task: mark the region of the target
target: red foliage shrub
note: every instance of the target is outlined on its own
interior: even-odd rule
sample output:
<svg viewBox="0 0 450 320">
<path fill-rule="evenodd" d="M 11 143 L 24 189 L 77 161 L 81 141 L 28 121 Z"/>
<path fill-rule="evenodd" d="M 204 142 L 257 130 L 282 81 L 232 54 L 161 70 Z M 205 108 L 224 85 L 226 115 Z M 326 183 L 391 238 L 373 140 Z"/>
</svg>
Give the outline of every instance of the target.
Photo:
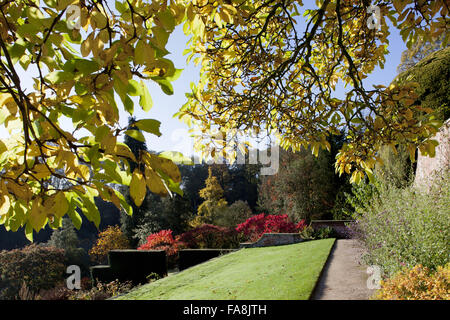
<svg viewBox="0 0 450 320">
<path fill-rule="evenodd" d="M 256 241 L 265 233 L 296 233 L 304 229 L 307 223 L 303 220 L 296 224 L 290 220 L 287 214 L 281 215 L 266 215 L 264 213 L 257 215 L 253 216 L 237 226 L 236 231 L 240 234 L 248 241 Z"/>
<path fill-rule="evenodd" d="M 235 230 L 223 227 L 221 227 L 209 224 L 205 224 L 201 226 L 188 231 L 184 233 L 177 237 L 177 241 L 178 241 L 181 247 L 195 249 L 209 248 L 226 249 L 237 248 L 239 245 L 238 233 Z"/>
<path fill-rule="evenodd" d="M 178 243 L 174 238 L 172 234 L 172 230 L 162 230 L 158 233 L 150 234 L 147 238 L 147 242 L 136 249 L 141 250 L 165 250 L 169 261 L 169 265 L 173 265 L 177 259 L 178 249 Z"/>
</svg>

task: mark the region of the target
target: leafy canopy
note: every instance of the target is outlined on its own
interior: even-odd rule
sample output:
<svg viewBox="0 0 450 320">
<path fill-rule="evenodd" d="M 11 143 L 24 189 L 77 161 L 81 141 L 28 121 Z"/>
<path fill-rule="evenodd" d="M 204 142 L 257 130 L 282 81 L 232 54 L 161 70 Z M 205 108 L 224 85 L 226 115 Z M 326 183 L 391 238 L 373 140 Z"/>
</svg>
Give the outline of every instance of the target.
<svg viewBox="0 0 450 320">
<path fill-rule="evenodd" d="M 446 0 L 426 1 L 408 0 L 380 1 L 323 0 L 306 9 L 301 0 L 213 0 L 116 0 L 112 9 L 112 1 L 92 0 L 19 0 L 1 2 L 0 7 L 0 120 L 12 134 L 0 143 L 0 222 L 13 231 L 24 225 L 29 238 L 48 223 L 55 228 L 61 225 L 61 217 L 68 215 L 78 227 L 81 219 L 75 208 L 79 207 L 84 215 L 98 226 L 100 216 L 93 199 L 98 196 L 131 213 L 130 205 L 110 184 L 128 185 L 136 206 L 142 203 L 147 189 L 160 195 L 179 191 L 180 174 L 169 153 L 162 157 L 143 151 L 137 160 L 128 147 L 117 141 L 121 135 L 129 135 L 138 140 L 144 139 L 136 130 L 119 126 L 119 107 L 133 115 L 135 98 L 145 112 L 152 108 L 152 100 L 144 80 L 155 81 L 167 95 L 173 93 L 172 83 L 181 73 L 167 57 L 166 43 L 175 26 L 182 24 L 186 34 L 191 37 L 185 53 L 201 65 L 201 81 L 193 87 L 187 103 L 178 114 L 195 128 L 199 127 L 204 133 L 219 128 L 223 131 L 233 129 L 279 131 L 282 147 L 296 149 L 309 145 L 316 156 L 320 148 L 330 148 L 326 138 L 346 128 L 349 141 L 337 156 L 336 168 L 340 173 L 353 171 L 352 181 L 358 182 L 365 172 L 370 175 L 377 158 L 376 153 L 381 144 L 406 143 L 412 152 L 419 145 L 425 153 L 433 153 L 435 142 L 429 139 L 441 123 L 432 119 L 432 110 L 416 104 L 415 83 L 366 89 L 363 81 L 377 65 L 384 66 L 389 31 L 385 19 L 390 19 L 410 47 L 419 39 L 437 38 L 448 30 L 448 6 Z M 367 22 L 372 16 L 367 12 L 368 2 L 380 8 L 381 30 L 367 28 Z M 134 123 L 139 129 L 160 136 L 159 122 L 153 118 Z M 348 87 L 345 98 L 336 97 L 334 92 L 339 80 Z M 61 127 L 62 118 L 70 118 L 75 129 L 70 133 Z M 70 184 L 60 189 L 50 183 L 52 178 L 67 180 Z M 33 88 L 25 87 L 20 77 L 24 73 L 33 79 Z M 131 173 L 129 161 L 140 163 Z M 211 156 L 220 155 L 214 148 L 210 148 Z M 234 144 L 223 141 L 224 150 Z M 300 13 L 305 16 L 301 24 Z"/>
<path fill-rule="evenodd" d="M 100 215 L 93 198 L 100 197 L 131 214 L 132 210 L 120 193 L 111 184 L 128 185 L 136 206 L 141 204 L 147 189 L 161 195 L 179 191 L 180 172 L 172 160 L 143 151 L 137 159 L 128 146 L 117 141 L 120 136 L 127 135 L 142 142 L 144 138 L 141 132 L 119 124 L 119 107 L 123 107 L 131 116 L 135 112 L 133 98 L 138 100 L 140 108 L 147 112 L 152 106 L 152 100 L 144 81 L 151 80 L 159 84 L 165 93 L 173 94 L 172 83 L 181 73 L 165 56 L 169 53 L 165 48 L 169 35 L 185 16 L 184 5 L 171 1 L 144 2 L 132 0 L 115 2 L 115 9 L 106 1 L 44 0 L 4 1 L 0 5 L 2 16 L 0 23 L 0 124 L 4 124 L 10 134 L 8 139 L 0 141 L 0 222 L 10 231 L 25 225 L 27 237 L 31 240 L 33 230 L 38 231 L 48 223 L 53 228 L 59 227 L 63 216 L 67 215 L 80 227 L 81 218 L 76 208 L 80 208 L 85 216 L 99 227 Z M 160 122 L 154 119 L 142 119 L 133 124 L 141 130 L 160 136 Z M 62 118 L 70 119 L 75 129 L 70 133 L 61 126 Z M 32 78 L 33 88 L 26 87 L 21 78 L 24 74 Z M 67 181 L 64 187 L 56 187 L 51 181 L 55 178 Z M 130 162 L 140 163 L 131 171 Z"/>
<path fill-rule="evenodd" d="M 415 42 L 445 36 L 442 43 L 446 43 L 449 35 L 448 2 L 443 0 L 429 1 L 398 0 L 384 1 L 319 0 L 314 3 L 299 0 L 217 1 L 197 0 L 188 5 L 186 13 L 188 23 L 184 25 L 186 32 L 192 35 L 190 46 L 186 51 L 201 67 L 201 81 L 193 86 L 189 99 L 177 115 L 200 131 L 214 131 L 231 132 L 238 128 L 249 132 L 278 133 L 281 146 L 296 151 L 309 145 L 315 155 L 322 149 L 330 149 L 328 137 L 344 129 L 349 138 L 337 157 L 336 168 L 339 173 L 352 173 L 351 182 L 359 182 L 366 172 L 371 178 L 373 167 L 378 160 L 376 151 L 383 145 L 407 144 L 412 155 L 419 145 L 424 153 L 432 154 L 437 143 L 429 138 L 442 123 L 433 119 L 433 110 L 420 106 L 415 91 L 417 83 L 412 82 L 386 87 L 379 85 L 368 89 L 363 82 L 376 66 L 383 68 L 388 51 L 389 19 L 410 48 Z M 217 138 L 205 141 L 200 134 L 197 140 L 199 146 L 206 145 L 213 155 L 234 155 L 235 140 Z M 380 9 L 381 29 L 369 28 L 373 16 L 367 12 L 370 4 Z M 335 89 L 345 85 L 345 97 L 340 96 Z"/>
</svg>

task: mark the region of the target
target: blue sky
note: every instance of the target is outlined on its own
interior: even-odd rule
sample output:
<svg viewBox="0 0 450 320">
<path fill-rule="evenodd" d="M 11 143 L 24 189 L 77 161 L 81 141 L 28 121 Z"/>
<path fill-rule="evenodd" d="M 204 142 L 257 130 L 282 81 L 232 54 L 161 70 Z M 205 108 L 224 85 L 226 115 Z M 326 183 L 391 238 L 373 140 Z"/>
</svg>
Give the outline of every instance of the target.
<svg viewBox="0 0 450 320">
<path fill-rule="evenodd" d="M 135 116 L 139 119 L 152 118 L 161 121 L 161 130 L 162 136 L 158 137 L 145 133 L 148 148 L 157 151 L 179 151 L 187 155 L 192 154 L 192 142 L 187 133 L 188 126 L 172 116 L 186 101 L 185 93 L 190 91 L 190 83 L 199 81 L 199 67 L 194 66 L 192 62 L 186 66 L 186 57 L 181 54 L 185 48 L 188 38 L 184 35 L 181 27 L 179 25 L 170 37 L 167 48 L 171 54 L 167 57 L 172 60 L 177 68 L 184 69 L 180 77 L 173 84 L 174 90 L 174 94 L 170 96 L 163 93 L 159 86 L 151 81 L 148 82 L 149 90 L 152 96 L 154 104 L 153 108 L 148 112 L 142 111 L 139 107 L 135 108 Z M 365 84 L 368 88 L 375 84 L 388 85 L 397 74 L 396 69 L 400 62 L 401 53 L 406 49 L 406 47 L 399 34 L 397 29 L 391 27 L 389 39 L 390 43 L 388 49 L 390 52 L 386 58 L 385 68 L 382 70 L 378 68 L 365 80 Z M 120 122 L 122 126 L 126 125 L 129 114 L 121 109 L 120 118 Z M 3 126 L 0 126 L 0 139 L 4 138 L 8 135 Z M 31 84 L 31 79 L 29 74 L 22 73 L 24 82 Z"/>
</svg>

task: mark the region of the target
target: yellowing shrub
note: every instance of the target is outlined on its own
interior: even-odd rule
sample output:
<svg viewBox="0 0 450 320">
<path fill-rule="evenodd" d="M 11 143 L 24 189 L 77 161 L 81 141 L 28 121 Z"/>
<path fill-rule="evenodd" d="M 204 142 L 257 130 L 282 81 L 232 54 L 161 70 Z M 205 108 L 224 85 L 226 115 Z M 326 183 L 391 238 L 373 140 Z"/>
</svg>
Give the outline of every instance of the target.
<svg viewBox="0 0 450 320">
<path fill-rule="evenodd" d="M 435 272 L 430 271 L 428 268 L 421 265 L 417 265 L 411 269 L 405 269 L 386 281 L 382 281 L 381 288 L 374 297 L 374 299 L 385 300 L 450 300 L 450 264 L 448 264 L 444 267 L 438 267 Z"/>
<path fill-rule="evenodd" d="M 107 259 L 107 255 L 110 250 L 119 249 L 126 249 L 130 248 L 129 242 L 118 226 L 109 226 L 108 228 L 99 234 L 99 237 L 96 243 L 89 252 L 90 257 L 94 261 L 102 264 L 106 263 Z"/>
</svg>

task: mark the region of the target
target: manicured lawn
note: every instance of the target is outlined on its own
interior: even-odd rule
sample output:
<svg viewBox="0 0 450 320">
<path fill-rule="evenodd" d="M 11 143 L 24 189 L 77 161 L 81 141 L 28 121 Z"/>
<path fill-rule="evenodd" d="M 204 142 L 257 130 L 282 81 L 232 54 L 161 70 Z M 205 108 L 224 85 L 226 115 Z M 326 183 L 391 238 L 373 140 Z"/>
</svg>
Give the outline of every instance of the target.
<svg viewBox="0 0 450 320">
<path fill-rule="evenodd" d="M 251 300 L 277 300 L 304 300 L 308 299 L 332 247 L 335 239 L 325 239 L 290 245 L 272 247 L 244 249 L 223 256 L 193 267 L 176 274 L 137 288 L 118 299 L 173 300 L 230 300 L 234 299 Z"/>
</svg>

